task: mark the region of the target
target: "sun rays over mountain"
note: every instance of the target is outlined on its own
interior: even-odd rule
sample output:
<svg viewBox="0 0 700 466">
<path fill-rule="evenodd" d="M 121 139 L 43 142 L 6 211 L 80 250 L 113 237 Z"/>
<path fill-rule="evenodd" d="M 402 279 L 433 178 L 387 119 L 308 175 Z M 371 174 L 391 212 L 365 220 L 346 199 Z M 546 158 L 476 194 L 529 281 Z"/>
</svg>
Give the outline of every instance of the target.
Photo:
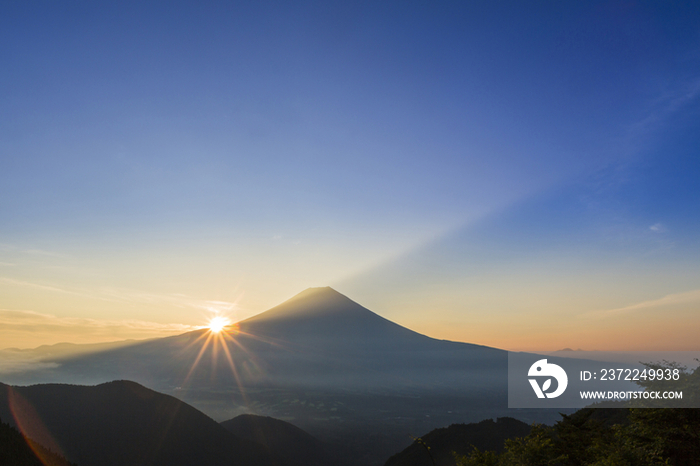
<svg viewBox="0 0 700 466">
<path fill-rule="evenodd" d="M 211 319 L 208 324 L 209 330 L 213 333 L 218 333 L 224 330 L 226 326 L 230 325 L 230 321 L 226 318 L 221 316 L 216 316 Z"/>
</svg>

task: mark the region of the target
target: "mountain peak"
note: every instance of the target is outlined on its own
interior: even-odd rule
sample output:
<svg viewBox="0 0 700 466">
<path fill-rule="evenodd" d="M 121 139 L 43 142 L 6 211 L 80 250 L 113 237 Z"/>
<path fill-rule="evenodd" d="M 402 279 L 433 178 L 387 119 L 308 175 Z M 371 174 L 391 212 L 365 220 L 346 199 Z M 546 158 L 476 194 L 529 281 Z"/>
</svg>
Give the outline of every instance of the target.
<svg viewBox="0 0 700 466">
<path fill-rule="evenodd" d="M 266 336 L 290 342 L 297 342 L 308 346 L 331 347 L 339 347 L 356 346 L 362 344 L 383 345 L 396 344 L 400 340 L 413 341 L 417 338 L 421 340 L 428 338 L 403 327 L 384 318 L 329 287 L 319 287 L 306 289 L 278 306 L 239 323 L 240 330 L 251 335 Z"/>
<path fill-rule="evenodd" d="M 337 296 L 345 296 L 328 286 L 322 287 L 311 287 L 304 290 L 285 302 L 288 302 L 299 299 L 318 298 L 331 299 Z"/>
<path fill-rule="evenodd" d="M 293 321 L 329 317 L 338 318 L 342 316 L 379 316 L 330 287 L 326 286 L 309 288 L 301 292 L 279 305 L 274 307 L 267 311 L 241 322 L 241 324 L 260 323 L 271 320 L 280 321 Z"/>
</svg>

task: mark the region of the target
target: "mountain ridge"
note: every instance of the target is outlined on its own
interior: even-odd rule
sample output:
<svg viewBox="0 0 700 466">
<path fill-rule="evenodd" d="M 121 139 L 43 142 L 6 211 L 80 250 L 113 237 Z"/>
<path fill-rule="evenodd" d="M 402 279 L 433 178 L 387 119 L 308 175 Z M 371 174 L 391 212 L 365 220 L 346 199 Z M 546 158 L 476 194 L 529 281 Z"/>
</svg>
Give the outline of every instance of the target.
<svg viewBox="0 0 700 466">
<path fill-rule="evenodd" d="M 300 428 L 288 422 L 266 416 L 244 414 L 220 423 L 226 429 L 239 437 L 253 441 L 263 446 L 278 463 L 287 466 L 325 466 L 331 464 L 341 466 L 345 464 L 341 458 L 334 458 L 329 452 L 328 446 Z"/>
<path fill-rule="evenodd" d="M 273 461 L 261 446 L 230 433 L 215 421 L 193 407 L 174 397 L 151 390 L 135 382 L 120 380 L 93 386 L 62 384 L 42 384 L 23 387 L 0 384 L 0 417 L 9 421 L 27 436 L 63 455 L 81 466 L 131 466 L 135 465 L 170 466 L 198 464 L 229 466 L 232 457 L 241 465 L 273 465 Z"/>
</svg>

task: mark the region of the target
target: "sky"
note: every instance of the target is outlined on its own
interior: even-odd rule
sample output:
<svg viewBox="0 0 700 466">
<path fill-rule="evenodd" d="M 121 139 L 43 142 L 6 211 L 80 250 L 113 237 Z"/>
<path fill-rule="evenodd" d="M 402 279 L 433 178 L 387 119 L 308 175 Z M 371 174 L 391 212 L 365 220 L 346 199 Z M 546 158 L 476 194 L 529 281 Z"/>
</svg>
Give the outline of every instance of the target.
<svg viewBox="0 0 700 466">
<path fill-rule="evenodd" d="M 267 310 L 308 287 L 328 285 L 384 317 L 432 337 L 518 350 L 700 350 L 700 4 L 694 2 L 345 1 L 341 2 L 112 2 L 7 0 L 0 7 L 0 347 L 28 348 L 61 342 L 87 343 L 168 336 L 200 327 L 216 314 L 237 321 Z"/>
</svg>

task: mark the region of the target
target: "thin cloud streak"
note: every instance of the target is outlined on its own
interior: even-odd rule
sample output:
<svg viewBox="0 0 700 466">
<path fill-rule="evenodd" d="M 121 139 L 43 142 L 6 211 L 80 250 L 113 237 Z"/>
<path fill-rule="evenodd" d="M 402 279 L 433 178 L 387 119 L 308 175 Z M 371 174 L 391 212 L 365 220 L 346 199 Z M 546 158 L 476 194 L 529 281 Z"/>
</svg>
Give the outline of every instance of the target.
<svg viewBox="0 0 700 466">
<path fill-rule="evenodd" d="M 647 141 L 646 137 L 670 120 L 671 117 L 696 100 L 700 97 L 700 79 L 696 80 L 679 85 L 672 91 L 667 91 L 660 96 L 651 104 L 653 108 L 644 118 L 633 123 L 628 126 L 628 135 L 632 140 L 641 141 Z M 641 150 L 642 145 L 634 145 L 635 152 Z"/>
<path fill-rule="evenodd" d="M 100 319 L 65 317 L 25 310 L 0 309 L 0 333 L 5 336 L 1 350 L 5 348 L 18 347 L 37 346 L 41 344 L 52 344 L 64 342 L 83 343 L 97 343 L 158 338 L 180 334 L 203 328 L 199 326 L 176 323 L 167 323 L 129 319 L 120 320 L 112 319 Z"/>
<path fill-rule="evenodd" d="M 4 283 L 10 285 L 29 287 L 42 290 L 47 291 L 75 296 L 99 299 L 105 299 L 87 293 L 69 290 L 52 285 L 48 285 L 20 280 L 4 277 L 0 277 L 0 283 Z"/>
<path fill-rule="evenodd" d="M 5 277 L 0 277 L 0 283 L 17 286 L 29 287 L 45 291 L 105 301 L 159 305 L 168 305 L 180 308 L 191 308 L 215 312 L 229 312 L 238 308 L 236 302 L 230 302 L 200 299 L 182 294 L 160 294 L 124 289 L 102 288 L 96 293 L 67 289 L 51 284 L 46 284 L 31 282 Z"/>
<path fill-rule="evenodd" d="M 43 256 L 61 258 L 67 258 L 72 257 L 67 254 L 50 251 L 34 247 L 21 247 L 14 244 L 6 243 L 0 243 L 0 251 L 19 253 L 28 255 L 39 256 Z"/>
<path fill-rule="evenodd" d="M 60 258 L 68 258 L 69 256 L 64 254 L 47 251 L 39 249 L 29 249 L 20 251 L 26 254 L 33 255 L 46 256 Z"/>
<path fill-rule="evenodd" d="M 83 329 L 95 329 L 118 328 L 133 330 L 164 332 L 184 332 L 198 329 L 204 327 L 177 323 L 162 323 L 132 319 L 118 320 L 95 319 L 70 317 L 63 317 L 25 310 L 0 309 L 0 327 L 6 328 L 11 327 L 16 328 L 29 327 L 33 328 L 40 327 L 63 327 L 73 329 L 77 331 Z"/>
<path fill-rule="evenodd" d="M 607 310 L 594 311 L 582 314 L 580 317 L 587 318 L 604 318 L 627 314 L 652 308 L 677 305 L 681 304 L 696 303 L 700 304 L 700 289 L 686 292 L 674 294 L 670 294 L 658 299 L 645 301 L 625 307 Z"/>
</svg>

